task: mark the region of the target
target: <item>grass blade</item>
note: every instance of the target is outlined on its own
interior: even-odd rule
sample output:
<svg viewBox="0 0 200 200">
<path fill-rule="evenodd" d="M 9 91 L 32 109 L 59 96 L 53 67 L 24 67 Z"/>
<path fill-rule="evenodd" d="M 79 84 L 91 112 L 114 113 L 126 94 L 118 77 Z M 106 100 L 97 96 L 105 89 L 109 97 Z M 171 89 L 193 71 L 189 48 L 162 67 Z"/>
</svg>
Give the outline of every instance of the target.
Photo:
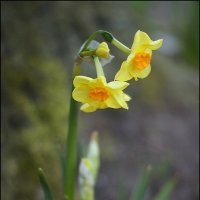
<svg viewBox="0 0 200 200">
<path fill-rule="evenodd" d="M 171 179 L 165 183 L 160 190 L 160 191 L 155 198 L 155 200 L 168 200 L 174 188 L 175 188 L 176 182 L 174 179 Z"/>
<path fill-rule="evenodd" d="M 149 178 L 151 171 L 151 167 L 149 166 L 148 165 L 146 169 L 142 174 L 142 176 L 132 198 L 130 199 L 135 200 L 143 200 L 148 186 Z"/>
<path fill-rule="evenodd" d="M 43 171 L 42 168 L 39 168 L 38 170 L 39 178 L 41 185 L 42 188 L 44 193 L 45 200 L 53 200 L 53 196 L 52 195 L 49 187 L 48 184 L 47 180 Z"/>
</svg>

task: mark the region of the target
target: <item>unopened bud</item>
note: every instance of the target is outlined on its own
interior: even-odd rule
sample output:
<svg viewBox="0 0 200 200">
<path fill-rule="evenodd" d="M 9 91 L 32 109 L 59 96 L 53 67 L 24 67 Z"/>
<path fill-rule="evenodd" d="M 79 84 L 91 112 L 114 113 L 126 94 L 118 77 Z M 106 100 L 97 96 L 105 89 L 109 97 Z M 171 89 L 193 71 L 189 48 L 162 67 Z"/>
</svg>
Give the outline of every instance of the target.
<svg viewBox="0 0 200 200">
<path fill-rule="evenodd" d="M 100 57 L 101 58 L 108 58 L 110 54 L 109 55 L 110 50 L 106 42 L 101 42 L 103 43 L 100 43 L 96 50 L 96 56 Z"/>
</svg>

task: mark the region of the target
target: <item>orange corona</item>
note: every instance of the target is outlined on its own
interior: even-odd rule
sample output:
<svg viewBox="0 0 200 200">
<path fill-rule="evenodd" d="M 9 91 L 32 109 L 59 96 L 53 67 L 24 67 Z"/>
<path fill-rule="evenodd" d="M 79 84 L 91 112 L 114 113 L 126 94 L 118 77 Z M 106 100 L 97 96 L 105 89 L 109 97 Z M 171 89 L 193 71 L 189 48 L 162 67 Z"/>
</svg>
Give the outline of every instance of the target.
<svg viewBox="0 0 200 200">
<path fill-rule="evenodd" d="M 94 100 L 99 101 L 104 101 L 109 97 L 109 93 L 105 88 L 97 87 L 93 89 L 89 92 L 89 97 Z"/>
<path fill-rule="evenodd" d="M 148 65 L 149 67 L 149 65 L 151 61 L 151 55 L 148 53 L 146 53 L 142 52 L 144 53 L 137 53 L 134 58 L 133 61 L 134 66 L 138 69 L 141 70 L 145 69 Z"/>
</svg>

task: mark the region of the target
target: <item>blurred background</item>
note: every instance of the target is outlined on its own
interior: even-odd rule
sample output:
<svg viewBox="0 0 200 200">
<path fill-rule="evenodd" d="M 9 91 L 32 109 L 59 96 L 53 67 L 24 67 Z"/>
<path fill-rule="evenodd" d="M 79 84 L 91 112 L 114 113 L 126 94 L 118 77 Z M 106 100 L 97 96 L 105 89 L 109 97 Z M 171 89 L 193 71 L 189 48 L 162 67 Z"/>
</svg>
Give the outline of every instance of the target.
<svg viewBox="0 0 200 200">
<path fill-rule="evenodd" d="M 1 1 L 1 67 L 1 108 L 1 187 L 2 191 L 1 196 L 3 200 L 42 200 L 42 194 L 37 175 L 37 168 L 42 167 L 47 175 L 51 186 L 57 199 L 62 199 L 62 194 L 60 166 L 60 155 L 64 150 L 67 128 L 67 115 L 69 107 L 71 73 L 75 55 L 84 41 L 95 31 L 101 29 L 109 31 L 119 40 L 131 48 L 134 35 L 137 30 L 147 32 L 153 40 L 164 38 L 164 46 L 153 54 L 152 69 L 151 75 L 147 78 L 136 82 L 132 80 L 130 87 L 125 91 L 132 96 L 128 111 L 120 109 L 114 110 L 110 109 L 102 110 L 89 114 L 80 112 L 79 123 L 79 142 L 82 146 L 86 146 L 93 131 L 98 129 L 101 152 L 101 166 L 96 188 L 96 200 L 128 200 L 137 184 L 143 169 L 150 163 L 153 170 L 145 200 L 152 200 L 163 184 L 172 177 L 178 181 L 170 200 L 199 200 L 199 184 L 198 180 L 199 156 L 199 116 L 198 112 L 199 106 L 199 67 L 199 2 L 191 1 L 120 1 L 116 2 L 96 1 L 65 1 L 11 2 Z M 126 57 L 122 52 L 110 45 L 111 53 L 116 57 L 110 64 L 105 66 L 105 71 L 108 81 L 112 80 L 121 63 Z M 95 70 L 86 63 L 82 67 L 82 73 L 95 77 Z M 99 36 L 98 41 L 103 41 Z"/>
</svg>

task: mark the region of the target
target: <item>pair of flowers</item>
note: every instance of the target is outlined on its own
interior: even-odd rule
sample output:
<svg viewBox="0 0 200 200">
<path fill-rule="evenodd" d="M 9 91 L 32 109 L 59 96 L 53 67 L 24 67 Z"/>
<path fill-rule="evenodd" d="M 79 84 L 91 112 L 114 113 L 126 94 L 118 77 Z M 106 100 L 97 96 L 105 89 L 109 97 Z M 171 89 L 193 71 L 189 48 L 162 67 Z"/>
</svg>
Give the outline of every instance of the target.
<svg viewBox="0 0 200 200">
<path fill-rule="evenodd" d="M 73 82 L 75 88 L 72 93 L 73 98 L 77 101 L 83 104 L 80 109 L 84 112 L 93 112 L 98 109 L 113 108 L 115 109 L 120 108 L 128 109 L 127 101 L 128 101 L 132 98 L 122 91 L 130 84 L 125 81 L 131 80 L 133 77 L 136 81 L 139 78 L 143 79 L 149 75 L 151 71 L 151 66 L 150 64 L 152 56 L 152 50 L 158 50 L 162 45 L 163 40 L 161 39 L 154 41 L 153 42 L 150 38 L 146 33 L 141 31 L 137 31 L 134 38 L 133 44 L 130 50 L 128 50 L 128 55 L 127 60 L 123 61 L 120 69 L 115 76 L 115 80 L 111 82 L 107 83 L 106 79 L 104 75 L 103 70 L 98 58 L 106 58 L 110 57 L 108 45 L 104 42 L 100 44 L 95 50 L 95 56 L 93 56 L 97 71 L 97 78 L 94 79 L 89 77 L 83 76 L 76 76 Z M 120 49 L 120 45 L 116 44 L 117 40 L 110 41 Z"/>
</svg>

